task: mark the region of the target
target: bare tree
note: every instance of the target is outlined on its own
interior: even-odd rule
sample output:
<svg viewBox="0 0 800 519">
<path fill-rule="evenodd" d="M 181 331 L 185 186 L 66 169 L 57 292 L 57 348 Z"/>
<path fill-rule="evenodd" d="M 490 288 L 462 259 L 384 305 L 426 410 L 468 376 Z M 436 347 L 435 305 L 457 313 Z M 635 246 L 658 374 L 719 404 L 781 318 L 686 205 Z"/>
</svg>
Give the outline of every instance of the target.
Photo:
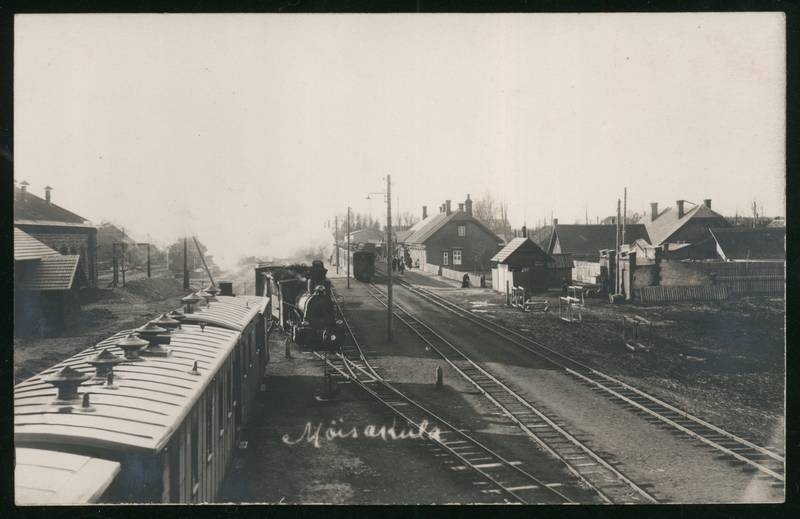
<svg viewBox="0 0 800 519">
<path fill-rule="evenodd" d="M 510 235 L 512 231 L 510 223 L 508 219 L 508 206 L 507 202 L 495 199 L 492 194 L 487 192 L 474 202 L 473 207 L 473 215 L 487 225 L 487 227 L 500 237 L 506 239 Z"/>
<path fill-rule="evenodd" d="M 412 213 L 408 212 L 403 212 L 398 215 L 396 225 L 399 227 L 410 227 L 419 221 L 419 218 Z"/>
</svg>

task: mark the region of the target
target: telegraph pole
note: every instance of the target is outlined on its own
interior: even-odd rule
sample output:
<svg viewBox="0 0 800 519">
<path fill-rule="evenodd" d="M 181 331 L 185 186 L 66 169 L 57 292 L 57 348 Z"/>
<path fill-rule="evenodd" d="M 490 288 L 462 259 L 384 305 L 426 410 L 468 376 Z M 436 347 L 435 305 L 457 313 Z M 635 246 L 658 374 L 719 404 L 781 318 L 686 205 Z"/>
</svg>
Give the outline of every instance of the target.
<svg viewBox="0 0 800 519">
<path fill-rule="evenodd" d="M 348 205 L 347 212 L 347 253 L 346 251 L 347 259 L 347 288 L 350 289 L 350 258 L 351 254 L 350 247 L 350 216 L 351 210 Z"/>
<path fill-rule="evenodd" d="M 387 189 L 386 193 L 387 205 L 387 264 L 388 282 L 387 286 L 388 302 L 387 327 L 387 341 L 392 342 L 392 324 L 393 302 L 392 277 L 392 257 L 393 253 L 392 244 L 391 204 L 391 176 L 387 173 Z"/>
<path fill-rule="evenodd" d="M 338 215 L 335 216 L 334 237 L 335 244 L 336 262 L 336 273 L 339 274 L 340 270 L 340 258 L 339 254 L 340 254 L 338 243 Z"/>
<path fill-rule="evenodd" d="M 189 283 L 188 260 L 188 252 L 187 239 L 184 235 L 183 246 L 183 289 L 187 291 L 190 287 Z"/>
</svg>

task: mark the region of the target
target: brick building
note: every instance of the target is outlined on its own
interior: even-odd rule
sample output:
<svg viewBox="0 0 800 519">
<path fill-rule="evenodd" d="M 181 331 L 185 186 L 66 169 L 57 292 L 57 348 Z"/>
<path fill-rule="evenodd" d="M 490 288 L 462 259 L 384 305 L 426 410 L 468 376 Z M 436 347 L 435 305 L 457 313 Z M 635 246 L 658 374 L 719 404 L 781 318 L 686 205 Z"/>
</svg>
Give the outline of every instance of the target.
<svg viewBox="0 0 800 519">
<path fill-rule="evenodd" d="M 14 226 L 63 255 L 79 255 L 82 269 L 85 273 L 88 286 L 95 287 L 97 280 L 97 260 L 96 256 L 97 238 L 97 229 L 86 219 L 59 206 L 52 202 L 52 187 L 45 187 L 45 198 L 41 198 L 29 192 L 27 188 L 29 184 L 23 180 L 19 187 L 15 187 L 14 212 Z"/>
<path fill-rule="evenodd" d="M 452 209 L 450 199 L 439 207 L 439 213 L 427 215 L 427 206 L 423 207 L 423 219 L 410 228 L 398 243 L 407 251 L 413 266 L 435 273 L 442 269 L 447 269 L 462 272 L 489 271 L 491 259 L 503 245 L 503 241 L 472 213 L 472 201 L 468 194 L 464 203 L 460 203 L 457 210 Z"/>
</svg>

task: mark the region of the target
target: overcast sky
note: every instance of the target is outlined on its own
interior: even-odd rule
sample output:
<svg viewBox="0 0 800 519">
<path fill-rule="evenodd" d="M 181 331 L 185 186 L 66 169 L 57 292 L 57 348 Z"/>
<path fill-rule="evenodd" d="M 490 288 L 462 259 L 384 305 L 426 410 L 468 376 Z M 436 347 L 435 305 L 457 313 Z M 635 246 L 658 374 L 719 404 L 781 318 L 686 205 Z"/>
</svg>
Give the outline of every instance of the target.
<svg viewBox="0 0 800 519">
<path fill-rule="evenodd" d="M 420 213 L 424 203 L 433 211 L 448 197 L 456 206 L 469 192 L 474 200 L 487 191 L 507 201 L 512 224 L 533 226 L 551 213 L 565 223 L 612 214 L 626 185 L 630 212 L 647 210 L 651 201 L 670 206 L 679 198 L 699 203 L 707 197 L 722 214 L 744 213 L 755 198 L 770 215 L 784 214 L 785 56 L 784 20 L 781 13 L 721 14 L 371 15 L 17 15 L 15 29 L 15 175 L 41 197 L 44 185 L 54 186 L 53 201 L 98 223 L 105 218 L 163 243 L 187 232 L 197 233 L 222 265 L 230 265 L 240 255 L 282 254 L 327 237 L 324 222 L 349 206 L 377 217 L 386 213 L 382 199 L 365 200 L 367 192 L 384 190 L 383 176 L 390 172 L 400 210 Z"/>
</svg>

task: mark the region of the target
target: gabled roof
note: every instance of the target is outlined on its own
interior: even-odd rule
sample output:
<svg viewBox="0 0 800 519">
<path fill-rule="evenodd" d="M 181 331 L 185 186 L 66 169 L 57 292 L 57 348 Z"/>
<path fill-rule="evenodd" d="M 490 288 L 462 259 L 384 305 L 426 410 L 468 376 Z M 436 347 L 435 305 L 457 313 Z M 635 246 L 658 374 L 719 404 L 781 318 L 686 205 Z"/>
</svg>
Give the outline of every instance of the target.
<svg viewBox="0 0 800 519">
<path fill-rule="evenodd" d="M 659 245 L 668 239 L 684 225 L 691 220 L 695 218 L 725 219 L 724 217 L 710 209 L 704 205 L 698 205 L 686 211 L 682 217 L 678 218 L 678 211 L 676 207 L 670 207 L 659 213 L 656 219 L 645 223 L 651 244 L 655 245 Z M 691 202 L 685 201 L 689 205 Z"/>
<path fill-rule="evenodd" d="M 490 261 L 500 263 L 510 263 L 514 262 L 516 256 L 521 259 L 529 260 L 532 256 L 536 256 L 541 261 L 550 263 L 552 260 L 549 255 L 542 250 L 534 241 L 527 237 L 518 237 L 513 239 L 494 256 Z"/>
<path fill-rule="evenodd" d="M 53 203 L 49 203 L 45 200 L 33 194 L 29 190 L 25 194 L 24 199 L 20 199 L 21 190 L 15 187 L 14 212 L 14 221 L 25 221 L 25 223 L 35 223 L 36 221 L 53 222 L 57 222 L 71 224 L 88 224 L 88 220 Z"/>
<path fill-rule="evenodd" d="M 710 232 L 724 256 L 728 260 L 767 259 L 785 259 L 786 255 L 785 246 L 785 228 L 711 228 Z"/>
<path fill-rule="evenodd" d="M 16 282 L 15 290 L 70 290 L 76 285 L 76 277 L 85 284 L 83 273 L 79 269 L 80 255 L 62 255 L 44 257 L 25 266 Z"/>
<path fill-rule="evenodd" d="M 15 227 L 14 230 L 14 261 L 35 260 L 50 256 L 57 256 L 59 253 L 33 237 L 27 233 Z"/>
<path fill-rule="evenodd" d="M 448 223 L 457 218 L 464 221 L 470 221 L 482 228 L 488 233 L 496 237 L 499 243 L 503 240 L 489 229 L 481 220 L 462 211 L 453 211 L 449 215 L 445 212 L 441 212 L 431 215 L 417 223 L 408 230 L 412 232 L 402 243 L 423 244 Z"/>
<path fill-rule="evenodd" d="M 574 259 L 594 261 L 599 259 L 599 251 L 603 249 L 614 249 L 616 245 L 616 225 L 591 224 L 587 225 L 555 225 L 548 249 L 552 255 L 556 238 L 560 246 L 560 253 L 570 254 Z M 647 230 L 643 224 L 626 224 L 625 242 L 631 243 L 639 239 L 649 240 Z"/>
</svg>

